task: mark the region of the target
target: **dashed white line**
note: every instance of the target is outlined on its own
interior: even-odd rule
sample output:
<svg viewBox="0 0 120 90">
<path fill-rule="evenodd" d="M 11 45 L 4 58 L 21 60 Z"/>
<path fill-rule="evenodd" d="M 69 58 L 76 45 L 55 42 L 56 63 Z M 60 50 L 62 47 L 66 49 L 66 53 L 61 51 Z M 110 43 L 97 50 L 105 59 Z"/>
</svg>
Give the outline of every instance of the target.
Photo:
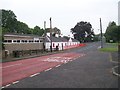
<svg viewBox="0 0 120 90">
<path fill-rule="evenodd" d="M 46 69 L 45 72 L 51 70 L 53 68 L 48 68 L 50 69 Z"/>
<path fill-rule="evenodd" d="M 13 84 L 15 84 L 19 82 L 20 81 L 17 81 L 13 82 Z"/>
<path fill-rule="evenodd" d="M 58 65 L 55 67 L 60 67 L 62 65 Z"/>
<path fill-rule="evenodd" d="M 9 84 L 4 87 L 7 87 L 11 85 L 12 84 Z"/>
<path fill-rule="evenodd" d="M 4 88 L 6 87 L 2 87 L 0 88 Z"/>
<path fill-rule="evenodd" d="M 29 77 L 33 77 L 41 73 L 37 73 L 32 75 Z"/>
</svg>

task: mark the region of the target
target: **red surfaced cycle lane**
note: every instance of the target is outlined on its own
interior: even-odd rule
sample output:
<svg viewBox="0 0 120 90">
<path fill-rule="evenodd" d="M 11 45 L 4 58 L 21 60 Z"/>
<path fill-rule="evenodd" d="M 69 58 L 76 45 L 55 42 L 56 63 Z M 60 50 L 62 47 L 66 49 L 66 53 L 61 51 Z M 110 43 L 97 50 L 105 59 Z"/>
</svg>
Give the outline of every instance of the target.
<svg viewBox="0 0 120 90">
<path fill-rule="evenodd" d="M 28 77 L 36 73 L 39 73 L 48 69 L 52 69 L 54 67 L 58 65 L 60 65 L 64 63 L 66 63 L 70 61 L 74 60 L 79 57 L 84 56 L 84 54 L 72 53 L 58 53 L 60 54 L 56 54 L 44 56 L 33 58 L 26 59 L 17 61 L 2 63 L 1 62 L 2 66 L 2 67 L 0 67 L 1 68 L 2 68 L 2 82 L 0 82 L 0 85 L 4 86 L 12 83 L 19 80 L 24 78 L 27 77 Z"/>
</svg>

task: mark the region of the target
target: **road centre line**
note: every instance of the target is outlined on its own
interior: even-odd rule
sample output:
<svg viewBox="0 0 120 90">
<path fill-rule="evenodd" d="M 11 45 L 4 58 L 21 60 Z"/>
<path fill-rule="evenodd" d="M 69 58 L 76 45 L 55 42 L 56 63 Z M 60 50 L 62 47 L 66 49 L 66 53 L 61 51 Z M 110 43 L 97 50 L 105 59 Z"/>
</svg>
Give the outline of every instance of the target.
<svg viewBox="0 0 120 90">
<path fill-rule="evenodd" d="M 60 67 L 62 65 L 58 65 L 55 67 Z"/>
<path fill-rule="evenodd" d="M 2 87 L 0 88 L 4 88 L 6 87 Z"/>
<path fill-rule="evenodd" d="M 33 77 L 41 73 L 37 73 L 32 75 L 29 77 Z"/>
<path fill-rule="evenodd" d="M 51 70 L 53 68 L 48 68 L 50 69 L 46 69 L 45 72 Z"/>
<path fill-rule="evenodd" d="M 9 85 L 4 86 L 4 88 L 10 86 L 12 84 L 7 84 Z"/>
<path fill-rule="evenodd" d="M 13 82 L 13 84 L 15 84 L 19 82 L 20 81 L 17 81 Z"/>
</svg>

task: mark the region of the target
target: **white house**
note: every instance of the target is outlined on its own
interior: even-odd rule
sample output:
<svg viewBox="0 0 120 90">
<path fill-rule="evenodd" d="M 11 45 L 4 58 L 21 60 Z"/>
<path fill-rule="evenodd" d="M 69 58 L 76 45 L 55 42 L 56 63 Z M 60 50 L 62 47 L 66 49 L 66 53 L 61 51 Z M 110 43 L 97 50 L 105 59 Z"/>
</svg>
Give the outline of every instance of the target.
<svg viewBox="0 0 120 90">
<path fill-rule="evenodd" d="M 45 38 L 45 43 L 44 41 L 45 49 L 49 51 L 50 51 L 51 41 L 52 38 L 52 49 L 55 50 L 56 50 L 56 48 L 57 46 L 59 50 L 61 50 L 66 49 L 70 47 L 74 47 L 80 44 L 81 43 L 77 40 L 72 38 L 67 39 L 63 37 L 53 37 L 53 35 L 50 39 L 50 36 L 47 34 Z"/>
</svg>

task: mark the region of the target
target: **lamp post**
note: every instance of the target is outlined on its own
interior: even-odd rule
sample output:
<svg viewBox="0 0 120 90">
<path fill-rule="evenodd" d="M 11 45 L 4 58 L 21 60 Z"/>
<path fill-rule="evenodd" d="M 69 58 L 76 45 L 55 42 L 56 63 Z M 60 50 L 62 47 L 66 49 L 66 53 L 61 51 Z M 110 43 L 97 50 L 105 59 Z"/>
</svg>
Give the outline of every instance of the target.
<svg viewBox="0 0 120 90">
<path fill-rule="evenodd" d="M 50 48 L 51 53 L 52 51 L 52 21 L 50 16 L 50 42 L 51 40 Z"/>
</svg>

